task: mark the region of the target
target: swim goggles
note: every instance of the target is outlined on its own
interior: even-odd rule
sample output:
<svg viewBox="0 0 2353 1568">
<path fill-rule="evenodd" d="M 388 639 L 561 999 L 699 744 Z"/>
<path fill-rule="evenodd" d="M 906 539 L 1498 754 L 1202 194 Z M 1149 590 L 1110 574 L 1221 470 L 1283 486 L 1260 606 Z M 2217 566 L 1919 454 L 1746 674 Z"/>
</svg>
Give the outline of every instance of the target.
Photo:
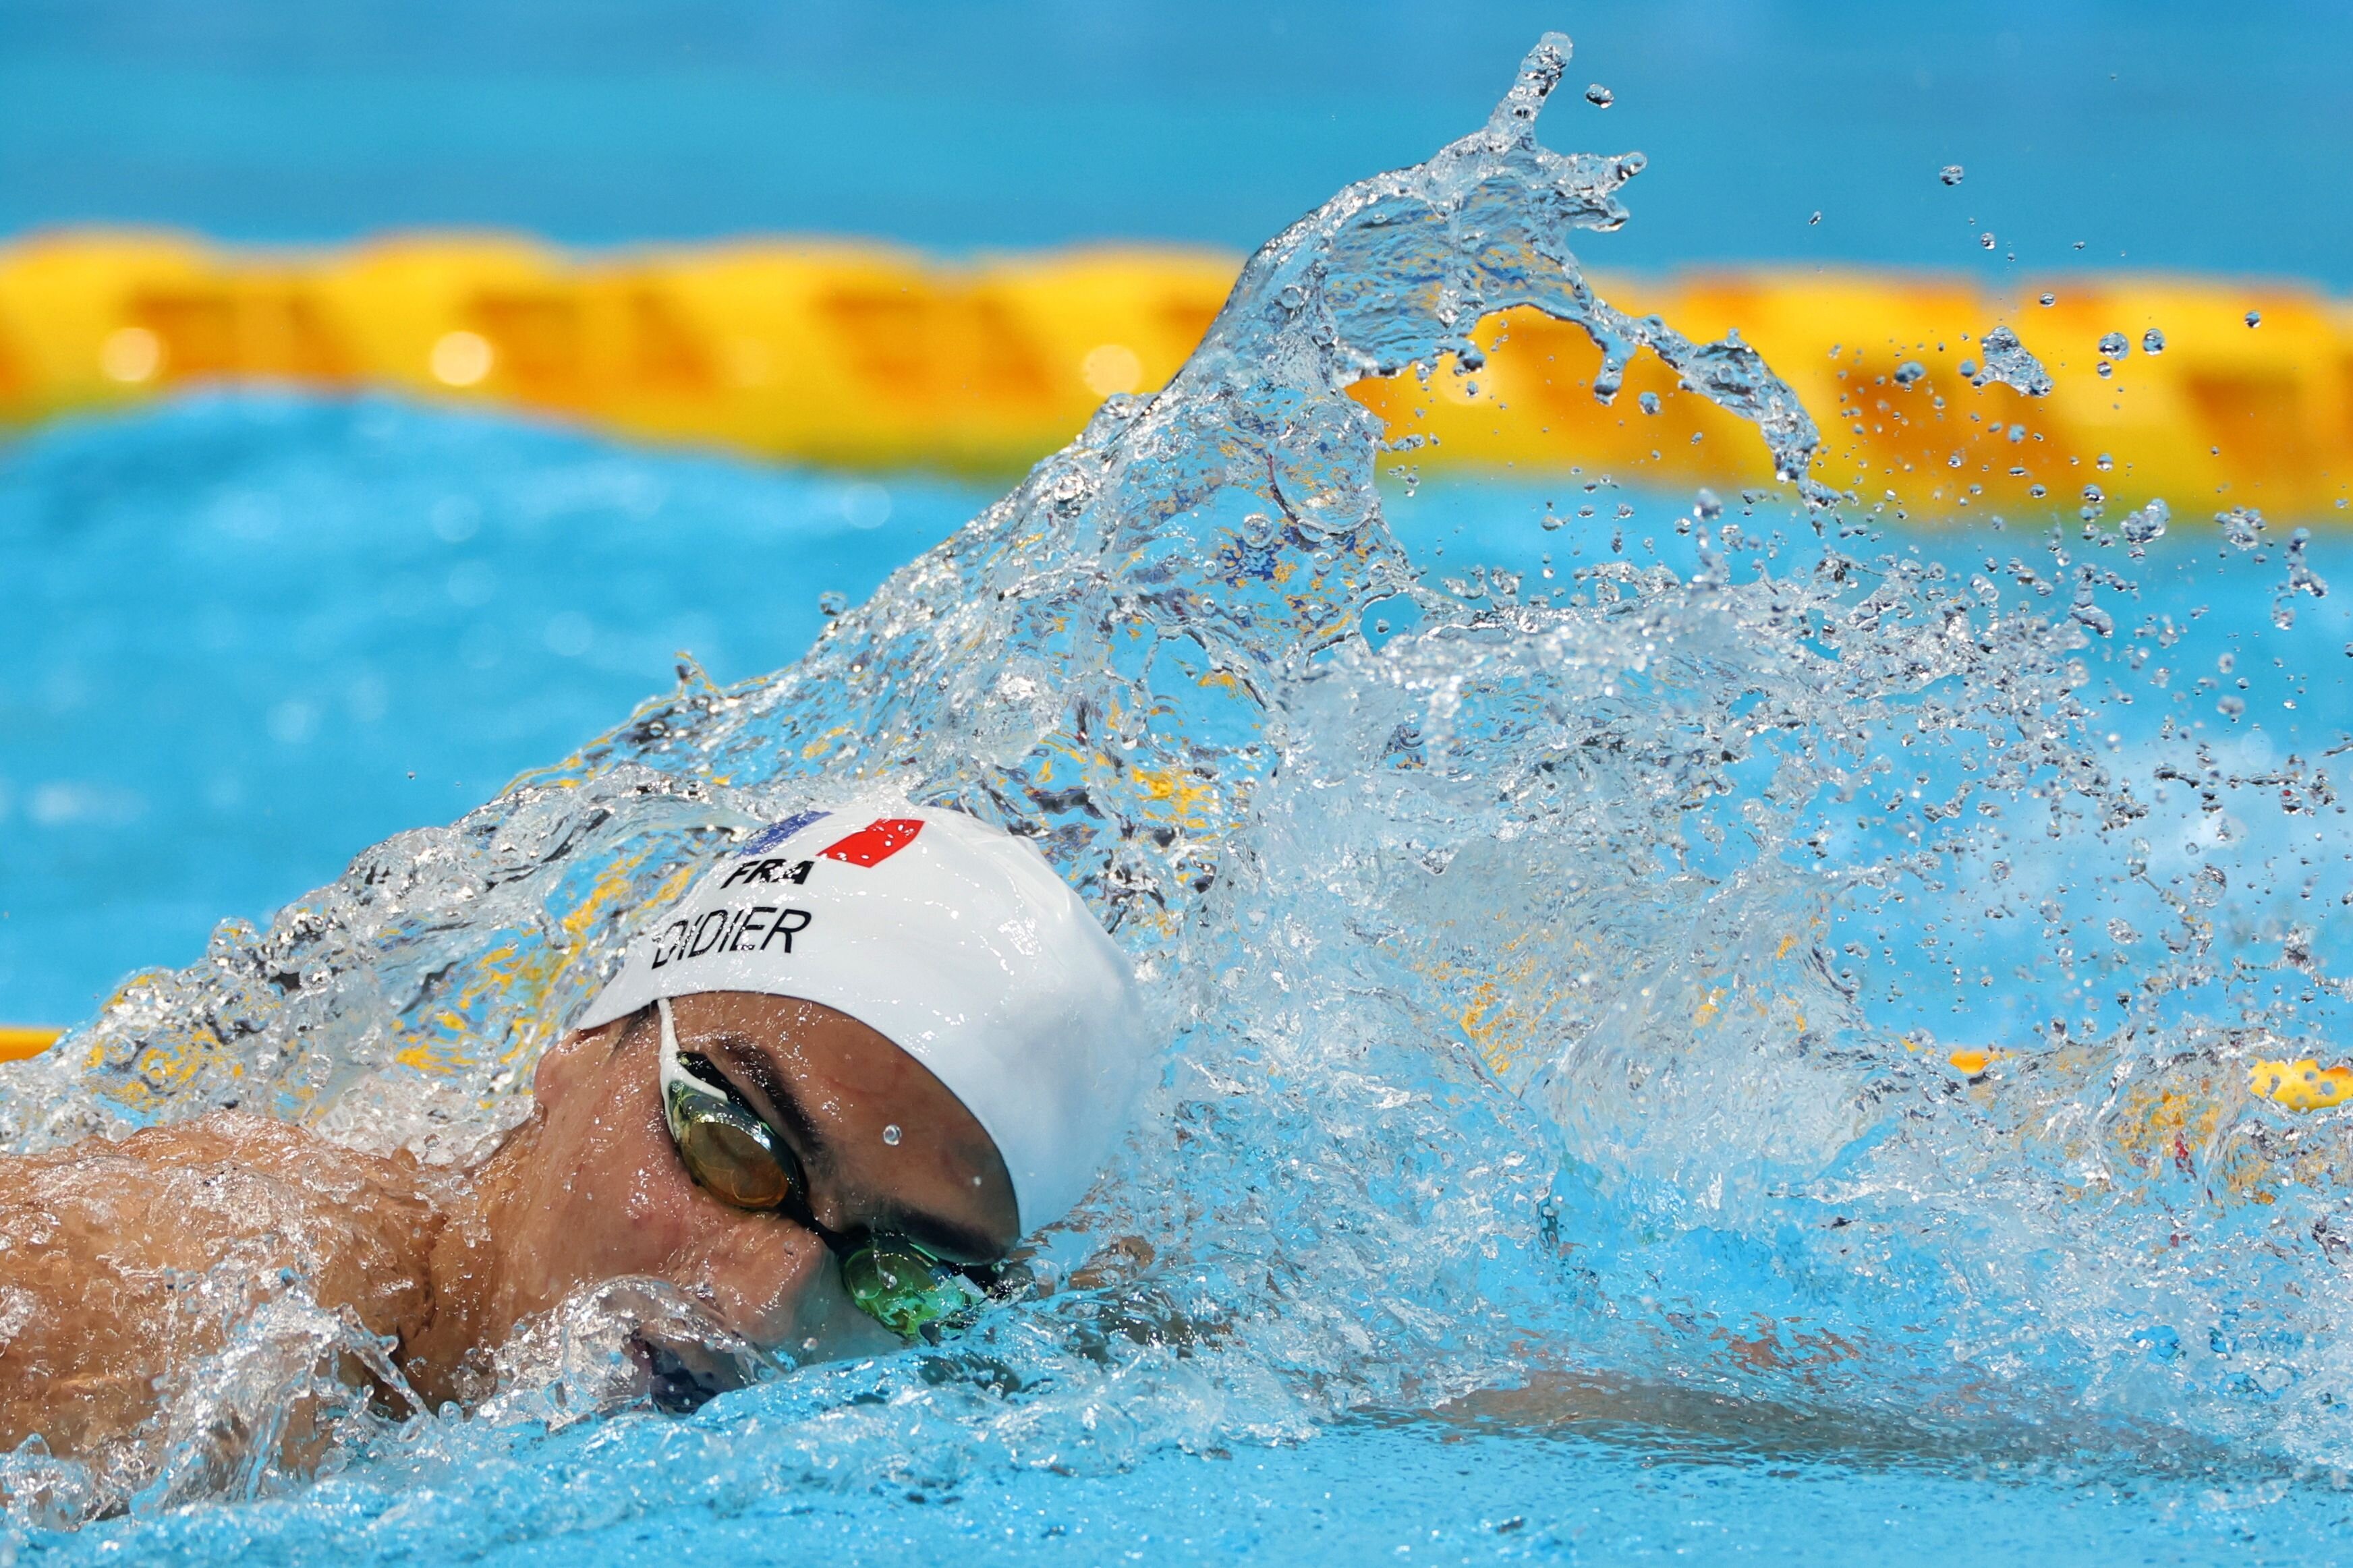
<svg viewBox="0 0 2353 1568">
<path fill-rule="evenodd" d="M 968 1271 L 944 1261 L 907 1237 L 833 1232 L 814 1219 L 804 1168 L 787 1142 L 707 1057 L 680 1048 L 669 1000 L 657 1001 L 660 1025 L 659 1091 L 667 1128 L 683 1163 L 695 1182 L 726 1203 L 744 1210 L 776 1211 L 817 1234 L 838 1258 L 845 1288 L 857 1308 L 905 1339 L 930 1338 L 970 1317 L 986 1297 Z"/>
</svg>

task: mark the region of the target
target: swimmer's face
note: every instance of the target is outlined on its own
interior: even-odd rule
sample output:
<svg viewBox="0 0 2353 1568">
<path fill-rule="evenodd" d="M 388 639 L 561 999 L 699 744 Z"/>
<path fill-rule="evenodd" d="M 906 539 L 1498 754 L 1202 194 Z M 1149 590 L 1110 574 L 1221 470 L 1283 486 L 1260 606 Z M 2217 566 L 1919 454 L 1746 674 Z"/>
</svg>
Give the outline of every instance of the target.
<svg viewBox="0 0 2353 1568">
<path fill-rule="evenodd" d="M 733 1330 L 762 1344 L 818 1355 L 894 1347 L 899 1342 L 849 1303 L 829 1250 L 815 1233 L 776 1212 L 748 1212 L 727 1205 L 691 1178 L 664 1125 L 658 1088 L 659 1025 L 651 1011 L 566 1038 L 543 1058 L 536 1074 L 533 1118 L 519 1134 L 512 1176 L 488 1205 L 491 1226 L 503 1233 L 496 1316 L 508 1319 L 551 1307 L 577 1286 L 627 1274 L 655 1275 L 704 1300 Z M 680 1046 L 714 1063 L 799 1156 L 817 1223 L 838 1234 L 869 1230 L 907 1235 L 953 1262 L 985 1262 L 1002 1256 L 1018 1237 L 1014 1190 L 995 1144 L 962 1103 L 923 1065 L 867 1026 L 821 1005 L 744 992 L 682 996 L 671 1004 Z"/>
</svg>

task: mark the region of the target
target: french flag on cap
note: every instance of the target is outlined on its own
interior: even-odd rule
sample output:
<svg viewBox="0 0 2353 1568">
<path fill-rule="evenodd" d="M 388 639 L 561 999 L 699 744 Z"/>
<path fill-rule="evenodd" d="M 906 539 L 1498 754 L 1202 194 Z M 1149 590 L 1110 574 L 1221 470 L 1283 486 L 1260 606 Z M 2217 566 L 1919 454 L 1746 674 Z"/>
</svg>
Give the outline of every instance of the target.
<svg viewBox="0 0 2353 1568">
<path fill-rule="evenodd" d="M 924 826 L 921 819 L 906 818 L 881 818 L 820 850 L 821 857 L 868 868 L 879 865 L 915 840 Z"/>
</svg>

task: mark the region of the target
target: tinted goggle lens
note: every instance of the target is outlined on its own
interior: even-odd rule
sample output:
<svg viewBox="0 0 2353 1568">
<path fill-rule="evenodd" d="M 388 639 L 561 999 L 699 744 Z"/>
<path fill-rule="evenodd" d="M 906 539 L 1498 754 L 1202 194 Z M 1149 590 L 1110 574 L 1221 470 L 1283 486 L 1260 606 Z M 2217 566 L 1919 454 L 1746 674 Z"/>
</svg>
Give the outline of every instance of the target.
<svg viewBox="0 0 2353 1568">
<path fill-rule="evenodd" d="M 734 1118 L 696 1107 L 670 1117 L 670 1130 L 681 1156 L 693 1180 L 727 1203 L 746 1209 L 758 1210 L 801 1206 L 794 1180 L 764 1137 Z"/>
</svg>

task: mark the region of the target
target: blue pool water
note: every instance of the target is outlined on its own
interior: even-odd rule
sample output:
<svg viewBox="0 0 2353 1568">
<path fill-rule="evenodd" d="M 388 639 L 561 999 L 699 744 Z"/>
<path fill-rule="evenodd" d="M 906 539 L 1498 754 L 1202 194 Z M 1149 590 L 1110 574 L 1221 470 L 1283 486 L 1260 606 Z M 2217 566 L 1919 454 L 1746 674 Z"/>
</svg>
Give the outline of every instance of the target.
<svg viewBox="0 0 2353 1568">
<path fill-rule="evenodd" d="M 129 967 L 188 961 L 219 916 L 261 917 L 385 832 L 486 799 L 514 772 L 565 752 L 668 679 L 673 647 L 696 648 L 723 679 L 781 663 L 817 633 L 818 583 L 863 596 L 890 567 L 959 522 L 977 492 L 914 476 L 884 479 L 891 514 L 874 528 L 874 482 L 628 450 L 543 426 L 380 404 L 310 403 L 270 395 L 206 398 L 132 418 L 48 430 L 0 458 L 0 508 L 9 573 L 9 813 L 0 824 L 2 1013 L 69 1020 Z M 956 1555 L 993 1562 L 1419 1560 L 1423 1562 L 2329 1562 L 2353 1511 L 2336 1479 L 2222 1454 L 2137 1465 L 2074 1449 L 1889 1452 L 1884 1431 L 1820 1415 L 1666 1428 L 1578 1415 L 1452 1423 L 1357 1417 L 1291 1442 L 1199 1453 L 1145 1447 L 1128 1468 L 1073 1475 L 982 1467 L 951 1477 L 828 1485 L 757 1452 L 762 1416 L 725 1400 L 683 1424 L 654 1416 L 410 1465 L 393 1458 L 271 1502 L 196 1508 L 38 1541 L 33 1561 L 305 1559 L 331 1537 L 350 1561 L 628 1562 L 683 1539 L 754 1562 Z M 2278 574 L 2215 544 L 2169 537 L 2137 572 L 2137 611 L 2169 615 L 2189 633 L 2174 663 L 2204 671 L 2229 651 L 2268 689 L 2233 742 L 2274 758 L 2353 731 L 2344 598 L 2312 602 L 2285 632 L 2268 619 Z M 1546 531 L 1583 481 L 1435 483 L 1389 496 L 1390 520 L 1431 582 L 1489 564 L 1538 577 L 1614 557 L 1600 522 Z M 1675 498 L 1603 492 L 1634 509 L 1616 528 L 1637 559 L 1647 538 L 1687 568 Z M 2016 554 L 2037 530 L 1890 539 L 1887 543 L 1959 564 Z M 590 616 L 590 647 L 555 652 L 545 629 L 566 613 Z M 2353 552 L 2326 538 L 2314 559 L 2325 577 L 2353 578 Z M 349 693 L 374 670 L 390 673 L 379 707 L 355 712 Z M 273 711 L 296 700 L 314 703 L 314 727 L 292 736 Z M 2274 658 L 2300 677 L 2296 710 L 2280 710 Z M 702 556 L 649 547 L 670 530 L 691 531 Z M 2124 676 L 2119 645 L 2093 646 L 2098 667 Z M 470 566 L 496 586 L 480 603 L 462 578 Z M 2203 696 L 2195 721 L 2232 732 Z M 237 627 L 204 641 L 207 611 Z M 2005 986 L 1997 1002 L 2042 1003 Z"/>
<path fill-rule="evenodd" d="M 1197 0 L 1182 6 L 1100 5 L 1061 0 L 841 5 L 827 0 L 18 0 L 0 8 L 0 236 L 69 221 L 173 225 L 237 240 L 320 242 L 404 226 L 500 226 L 590 246 L 766 231 L 871 236 L 944 251 L 1146 238 L 1248 248 L 1365 170 L 1413 163 L 1487 109 L 1497 68 L 1547 26 L 1577 29 L 1580 76 L 1614 90 L 1608 111 L 1571 103 L 1584 144 L 1643 148 L 1653 159 L 1635 222 L 1589 248 L 1595 267 L 1662 268 L 1714 262 L 1844 263 L 2033 273 L 2076 267 L 2284 275 L 2353 288 L 2353 220 L 2340 196 L 2353 95 L 2339 64 L 2353 48 L 2353 13 L 2316 0 L 2254 0 L 2225 9 L 2178 0 L 2006 0 L 1964 8 L 1838 0 L 1666 0 L 1569 6 L 1536 0 L 1435 7 L 1405 0 Z M 1959 193 L 1939 186 L 1935 171 L 1957 162 L 1970 172 Z"/>
<path fill-rule="evenodd" d="M 453 823 L 431 809 L 264 921 L 273 869 L 195 963 L 147 973 L 44 1059 L 0 1072 L 0 1140 L 14 1147 L 264 1101 L 352 1140 L 435 1153 L 519 1110 L 518 1060 L 559 1031 L 630 932 L 592 917 L 610 888 L 637 911 L 678 858 L 715 854 L 809 794 L 874 777 L 1030 833 L 1136 960 L 1166 1052 L 1121 1156 L 1073 1219 L 1036 1239 L 1035 1286 L 939 1345 L 849 1364 L 775 1365 L 684 1419 L 652 1413 L 624 1357 L 516 1358 L 478 1412 L 390 1416 L 313 1379 L 322 1345 L 301 1275 L 224 1281 L 270 1299 L 172 1394 L 177 1430 L 101 1475 L 28 1450 L 0 1458 L 17 1560 L 646 1560 L 718 1547 L 751 1560 L 1067 1560 L 2324 1562 L 2337 1552 L 2353 1458 L 2352 1107 L 2300 1110 L 2255 1092 L 2263 1061 L 2339 1058 L 2353 959 L 2333 917 L 2353 896 L 2338 778 L 2349 720 L 2346 550 L 2187 495 L 2158 537 L 2129 473 L 2075 511 L 1931 538 L 1888 532 L 1868 504 L 1801 492 L 1811 422 L 1739 342 L 1694 343 L 1586 291 L 1568 242 L 1615 226 L 1626 163 L 1550 153 L 1526 129 L 1562 62 L 1548 41 L 1487 126 L 1419 166 L 1351 187 L 1261 253 L 1192 364 L 1156 399 L 1113 399 L 1067 448 L 925 551 L 973 497 L 893 480 L 887 546 L 858 537 L 877 499 L 832 480 L 612 451 L 557 432 L 383 407 L 229 399 L 45 437 L 10 458 L 11 523 L 27 563 L 86 602 L 123 548 L 77 551 L 62 520 L 153 537 L 116 635 L 270 637 L 290 668 L 225 659 L 247 728 L 211 723 L 196 682 L 153 706 L 157 763 L 57 728 L 58 754 L 120 759 L 8 827 L 77 826 L 64 801 L 141 798 L 163 824 L 245 809 L 203 766 L 383 726 L 361 754 L 395 812 L 412 754 L 488 791 L 493 743 L 540 746 L 526 774 Z M 1616 353 L 1652 353 L 1762 431 L 1782 470 L 1736 497 L 1630 495 L 1599 472 L 1517 484 L 1419 486 L 1344 392 L 1358 376 L 1436 362 L 1481 315 L 1523 302 L 1580 323 Z M 663 679 L 668 643 L 693 637 L 740 674 L 807 639 L 815 589 L 864 587 L 796 663 L 728 686 Z M 315 1476 L 237 1441 L 308 1393 L 335 1438 Z M 92 726 L 140 707 L 157 680 L 87 651 Z M 591 1351 L 629 1326 L 593 1296 L 561 1308 L 551 1329 Z M 242 477 L 197 510 L 164 477 L 194 453 Z M 710 571 L 660 564 L 697 526 L 735 552 Z M 440 647 L 417 695 L 411 707 L 390 662 Z M 157 505 L 91 504 L 152 470 Z M 299 817 L 334 837 L 329 792 L 325 773 Z M 607 665 L 634 716 L 570 675 Z M 803 545 L 842 570 L 839 585 L 795 574 Z"/>
<path fill-rule="evenodd" d="M 1307 1444 L 1209 1456 L 1159 1452 L 1113 1476 L 998 1471 L 920 1486 L 840 1491 L 794 1475 L 735 1465 L 707 1415 L 683 1423 L 629 1423 L 586 1439 L 553 1440 L 530 1472 L 427 1476 L 394 1492 L 378 1479 L 323 1483 L 303 1505 L 198 1510 L 132 1527 L 101 1525 L 36 1546 L 30 1562 L 204 1563 L 231 1561 L 470 1562 L 501 1564 L 624 1564 L 692 1552 L 741 1563 L 1976 1563 L 2100 1568 L 2116 1564 L 2337 1562 L 2353 1505 L 2332 1485 L 2276 1475 L 2077 1476 L 2059 1461 L 2003 1474 L 1963 1460 L 1908 1466 L 1849 1466 L 1767 1450 L 1681 1458 L 1658 1452 L 1654 1433 L 1636 1444 L 1546 1435 L 1496 1435 L 1367 1423 L 1325 1433 Z M 614 1486 L 622 1476 L 652 1482 L 645 1491 Z"/>
<path fill-rule="evenodd" d="M 150 415 L 53 426 L 0 452 L 0 614 L 15 630 L 0 660 L 0 1021 L 72 1022 L 132 969 L 191 963 L 219 919 L 257 919 L 338 873 L 354 853 L 395 831 L 487 801 L 517 774 L 565 754 L 673 679 L 681 653 L 725 683 L 764 674 L 797 658 L 826 623 L 821 595 L 862 601 L 894 566 L 943 539 L 988 500 L 987 488 L 921 475 L 836 476 L 628 448 L 556 426 L 405 405 L 269 394 L 198 395 Z M 2288 631 L 2269 619 L 2280 577 L 2265 563 L 2168 539 L 2119 615 L 2169 615 L 2185 639 L 2172 661 L 2208 669 L 2227 651 L 2255 682 L 2299 678 L 2295 709 L 2260 700 L 2242 725 L 2201 717 L 2264 757 L 2322 750 L 2353 729 L 2353 697 L 2340 670 L 2353 599 L 2312 599 Z M 1389 522 L 1432 584 L 1493 564 L 1535 584 L 1604 558 L 1690 563 L 1684 498 L 1610 489 L 1594 519 L 1549 531 L 1541 521 L 1593 502 L 1580 477 L 1549 480 L 1456 479 L 1389 493 Z M 1975 526 L 1895 535 L 1903 551 L 1971 567 L 2019 555 L 2026 532 Z M 2353 545 L 2327 531 L 2311 548 L 2323 579 L 2353 582 Z M 2110 718 L 2136 734 L 2160 715 L 2146 705 Z"/>
<path fill-rule="evenodd" d="M 417 822 L 456 815 L 607 727 L 649 692 L 670 684 L 681 652 L 726 682 L 766 672 L 799 655 L 824 623 L 821 595 L 863 600 L 891 568 L 944 537 L 987 498 L 974 488 L 912 475 L 889 479 L 786 473 L 723 460 L 637 454 L 551 426 L 470 419 L 377 400 L 320 401 L 266 394 L 196 398 L 133 420 L 59 424 L 0 451 L 0 1022 L 64 1022 L 87 1015 L 105 988 L 132 967 L 190 963 L 218 919 L 258 916 L 335 875 L 358 849 Z"/>
</svg>

